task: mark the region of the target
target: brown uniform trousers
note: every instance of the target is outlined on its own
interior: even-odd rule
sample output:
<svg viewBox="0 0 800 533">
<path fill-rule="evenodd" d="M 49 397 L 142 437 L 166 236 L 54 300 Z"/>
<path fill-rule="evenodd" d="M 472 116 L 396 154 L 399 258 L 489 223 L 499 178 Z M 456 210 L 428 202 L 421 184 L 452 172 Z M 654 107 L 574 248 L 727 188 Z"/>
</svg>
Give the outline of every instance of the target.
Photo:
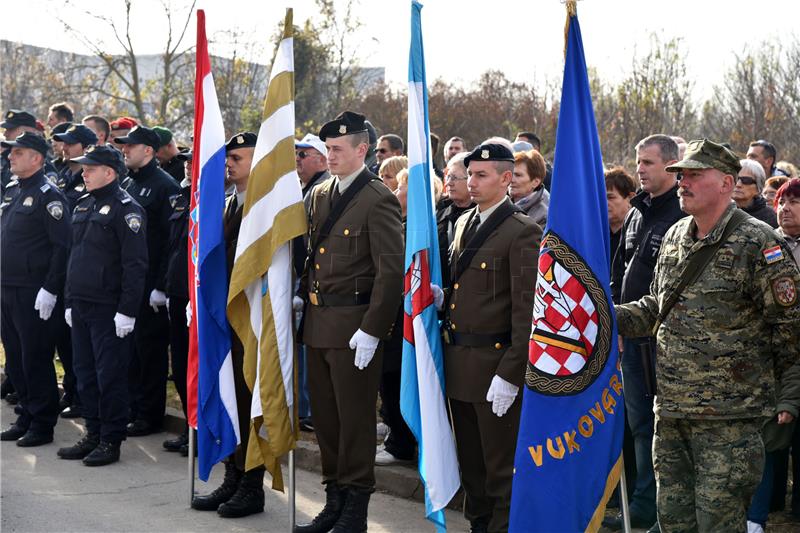
<svg viewBox="0 0 800 533">
<path fill-rule="evenodd" d="M 399 203 L 393 194 L 379 181 L 371 181 L 352 198 L 324 241 L 317 243 L 318 235 L 331 210 L 335 178 L 331 178 L 317 186 L 311 194 L 310 240 L 317 245 L 311 251 L 300 285 L 300 294 L 306 301 L 302 342 L 306 345 L 310 403 L 322 458 L 323 483 L 336 482 L 341 485 L 367 489 L 374 488 L 374 470 L 377 391 L 382 367 L 382 344 L 378 348 L 372 361 L 363 371 L 354 366 L 355 351 L 349 348 L 349 340 L 358 329 L 380 339 L 388 338 L 401 301 L 403 270 L 403 238 Z M 334 305 L 325 305 L 325 296 L 343 299 L 352 298 L 355 305 L 344 305 L 341 300 Z"/>
<path fill-rule="evenodd" d="M 463 242 L 464 230 L 476 209 L 471 209 L 458 219 L 450 255 L 450 264 L 453 283 L 447 307 L 445 356 L 446 390 L 449 399 L 465 496 L 464 515 L 470 521 L 488 521 L 488 531 L 506 531 L 508 526 L 514 458 L 521 406 L 521 393 L 503 417 L 496 417 L 485 398 L 494 374 L 521 388 L 523 383 L 528 352 L 538 253 L 542 229 L 523 213 L 512 214 L 497 226 L 476 252 L 468 267 L 457 276 L 455 265 L 459 256 L 470 244 Z M 511 343 L 497 342 L 486 346 L 476 347 L 451 344 L 457 342 L 453 334 L 463 334 L 500 337 L 510 333 Z"/>
<path fill-rule="evenodd" d="M 241 443 L 228 460 L 233 460 L 236 467 L 241 473 L 245 471 L 247 444 L 249 439 L 250 421 L 250 410 L 252 394 L 246 383 L 243 372 L 244 356 L 244 347 L 231 327 L 231 354 L 234 382 L 234 387 L 237 403 L 237 411 L 240 431 Z M 223 230 L 226 249 L 226 256 L 228 279 L 230 278 L 233 267 L 243 211 L 243 205 L 239 205 L 235 193 L 226 199 L 225 209 L 223 221 Z"/>
</svg>

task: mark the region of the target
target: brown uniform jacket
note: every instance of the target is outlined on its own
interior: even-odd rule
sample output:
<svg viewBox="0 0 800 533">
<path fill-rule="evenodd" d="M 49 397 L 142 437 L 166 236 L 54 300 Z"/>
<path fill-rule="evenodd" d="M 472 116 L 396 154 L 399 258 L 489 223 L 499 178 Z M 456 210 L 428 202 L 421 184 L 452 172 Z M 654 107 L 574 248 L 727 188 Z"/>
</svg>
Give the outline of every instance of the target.
<svg viewBox="0 0 800 533">
<path fill-rule="evenodd" d="M 302 343 L 315 348 L 348 348 L 350 339 L 357 329 L 381 339 L 389 337 L 402 298 L 404 250 L 400 207 L 397 199 L 385 185 L 366 169 L 360 175 L 368 174 L 375 179 L 370 182 L 353 197 L 332 228 L 328 237 L 312 250 L 300 283 L 299 295 L 306 301 Z M 310 237 L 312 243 L 316 243 L 320 232 L 331 210 L 331 200 L 335 178 L 329 178 L 315 187 L 311 196 Z M 369 304 L 348 306 L 317 306 L 309 303 L 309 292 L 327 295 L 353 296 L 370 293 Z"/>
<path fill-rule="evenodd" d="M 450 269 L 453 285 L 446 307 L 447 319 L 444 326 L 457 333 L 495 335 L 511 332 L 511 345 L 506 347 L 473 347 L 445 345 L 446 392 L 449 398 L 469 402 L 483 402 L 494 374 L 515 385 L 521 386 L 524 379 L 531 328 L 533 303 L 539 246 L 542 234 L 541 228 L 523 213 L 512 214 L 496 227 L 475 254 L 468 268 L 456 279 L 455 267 L 459 256 L 466 247 L 462 240 L 467 225 L 477 208 L 472 208 L 457 220 L 454 239 L 450 252 Z"/>
</svg>

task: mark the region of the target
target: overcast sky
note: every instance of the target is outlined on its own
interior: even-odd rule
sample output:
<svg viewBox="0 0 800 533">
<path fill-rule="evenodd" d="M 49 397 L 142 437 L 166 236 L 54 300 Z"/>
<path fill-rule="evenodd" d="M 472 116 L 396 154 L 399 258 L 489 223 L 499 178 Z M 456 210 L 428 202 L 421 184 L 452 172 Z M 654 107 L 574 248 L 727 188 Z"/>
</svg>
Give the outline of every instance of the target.
<svg viewBox="0 0 800 533">
<path fill-rule="evenodd" d="M 739 0 L 582 0 L 577 4 L 588 66 L 596 68 L 603 79 L 618 81 L 630 68 L 633 55 L 647 53 L 651 33 L 665 40 L 676 36 L 683 40 L 689 71 L 697 86 L 697 97 L 708 96 L 734 58 L 748 42 L 758 43 L 764 35 L 788 40 L 799 37 L 800 3 L 795 0 L 762 0 L 758 2 Z M 502 70 L 513 80 L 537 83 L 561 78 L 565 9 L 561 0 L 427 0 L 422 15 L 428 80 L 442 77 L 454 82 L 469 83 L 489 68 Z M 67 34 L 55 15 L 67 18 L 88 35 L 114 43 L 107 31 L 89 16 L 79 14 L 86 9 L 122 20 L 122 0 L 93 1 L 73 0 L 71 7 L 62 0 L 27 0 L 23 2 L 2 2 L 0 38 L 77 52 L 86 52 L 86 48 Z M 387 82 L 405 85 L 407 78 L 410 0 L 361 0 L 359 14 L 365 28 L 353 37 L 360 43 L 364 65 L 386 67 Z M 318 15 L 313 0 L 280 1 L 270 0 L 199 0 L 198 5 L 206 10 L 209 36 L 224 30 L 237 29 L 255 43 L 268 42 L 288 5 L 295 8 L 295 23 Z M 133 10 L 134 45 L 138 53 L 157 53 L 163 45 L 166 25 L 159 0 L 135 0 Z M 192 19 L 185 43 L 192 44 L 195 37 L 195 23 Z M 211 54 L 230 55 L 230 48 L 219 45 Z M 177 6 L 188 6 L 186 0 L 166 0 Z M 270 57 L 254 57 L 258 62 L 269 63 Z"/>
</svg>

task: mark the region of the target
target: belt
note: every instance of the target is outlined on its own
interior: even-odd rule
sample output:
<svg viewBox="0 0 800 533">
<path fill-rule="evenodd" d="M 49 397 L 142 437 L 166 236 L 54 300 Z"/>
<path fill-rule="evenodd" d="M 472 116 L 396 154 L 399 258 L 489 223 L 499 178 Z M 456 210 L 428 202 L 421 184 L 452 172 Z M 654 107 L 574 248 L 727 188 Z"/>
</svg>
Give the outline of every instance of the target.
<svg viewBox="0 0 800 533">
<path fill-rule="evenodd" d="M 313 306 L 328 307 L 351 306 L 365 305 L 370 303 L 371 293 L 358 293 L 351 295 L 323 294 L 312 291 L 309 295 L 309 301 Z"/>
<path fill-rule="evenodd" d="M 483 347 L 493 347 L 498 350 L 511 345 L 511 332 L 495 334 L 479 334 L 457 333 L 452 331 L 444 330 L 443 335 L 445 343 L 456 346 L 474 347 L 478 348 Z"/>
</svg>

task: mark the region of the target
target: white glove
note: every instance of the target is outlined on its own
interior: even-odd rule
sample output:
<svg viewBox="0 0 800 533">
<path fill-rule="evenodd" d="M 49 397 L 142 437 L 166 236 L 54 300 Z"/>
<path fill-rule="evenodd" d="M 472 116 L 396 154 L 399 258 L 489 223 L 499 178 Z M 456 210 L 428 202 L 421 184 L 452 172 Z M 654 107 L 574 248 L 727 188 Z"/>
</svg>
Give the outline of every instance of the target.
<svg viewBox="0 0 800 533">
<path fill-rule="evenodd" d="M 430 287 L 433 294 L 434 302 L 436 309 L 440 311 L 442 310 L 444 302 L 444 295 L 443 291 L 440 286 L 431 283 Z"/>
<path fill-rule="evenodd" d="M 41 288 L 38 292 L 35 300 L 34 309 L 39 311 L 40 319 L 47 321 L 51 315 L 56 303 L 57 297 L 56 295 L 50 293 L 43 288 Z"/>
<path fill-rule="evenodd" d="M 149 299 L 149 305 L 153 308 L 154 312 L 158 313 L 158 307 L 165 306 L 167 302 L 167 298 L 165 293 L 156 289 L 153 289 L 150 294 Z"/>
<path fill-rule="evenodd" d="M 68 309 L 65 309 L 64 317 L 65 321 L 70 328 L 72 328 L 72 312 L 71 308 L 66 308 Z"/>
<path fill-rule="evenodd" d="M 129 334 L 133 331 L 135 322 L 135 318 L 124 315 L 120 313 L 116 313 L 114 317 L 114 321 L 116 329 L 116 334 L 119 338 L 123 338 Z"/>
<path fill-rule="evenodd" d="M 191 301 L 187 304 L 185 312 L 186 314 L 187 327 L 190 327 L 192 320 L 192 306 Z"/>
<path fill-rule="evenodd" d="M 305 303 L 303 299 L 298 296 L 294 296 L 292 302 L 292 307 L 294 312 L 302 311 Z"/>
<path fill-rule="evenodd" d="M 502 417 L 513 403 L 520 388 L 506 381 L 498 375 L 494 375 L 486 396 L 486 400 L 492 403 L 492 410 L 495 415 Z"/>
<path fill-rule="evenodd" d="M 379 343 L 379 339 L 364 332 L 359 328 L 349 341 L 350 348 L 356 350 L 354 361 L 354 365 L 361 370 L 367 367 L 374 355 Z"/>
</svg>

